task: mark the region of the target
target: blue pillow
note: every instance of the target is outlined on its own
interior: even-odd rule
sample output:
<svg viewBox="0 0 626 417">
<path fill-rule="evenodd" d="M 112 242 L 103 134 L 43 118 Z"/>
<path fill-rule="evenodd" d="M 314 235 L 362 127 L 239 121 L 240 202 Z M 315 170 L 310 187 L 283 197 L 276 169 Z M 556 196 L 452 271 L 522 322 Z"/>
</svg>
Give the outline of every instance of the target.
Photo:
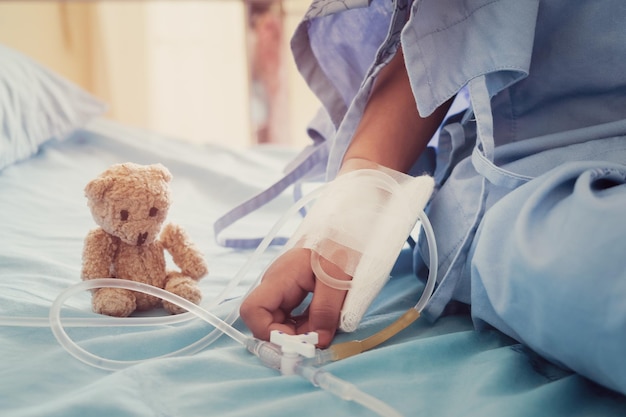
<svg viewBox="0 0 626 417">
<path fill-rule="evenodd" d="M 76 85 L 58 75 L 24 55 L 0 44 L 0 126 L 1 130 L 0 147 L 0 170 L 11 164 L 28 158 L 37 152 L 41 144 L 52 138 L 62 139 L 94 117 L 102 115 L 106 109 L 105 104 Z"/>
</svg>

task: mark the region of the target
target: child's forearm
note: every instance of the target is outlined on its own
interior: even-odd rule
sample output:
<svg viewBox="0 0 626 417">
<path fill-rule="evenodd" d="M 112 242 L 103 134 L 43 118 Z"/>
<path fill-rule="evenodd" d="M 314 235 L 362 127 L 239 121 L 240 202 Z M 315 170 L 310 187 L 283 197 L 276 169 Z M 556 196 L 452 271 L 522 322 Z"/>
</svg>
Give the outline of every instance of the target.
<svg viewBox="0 0 626 417">
<path fill-rule="evenodd" d="M 359 125 L 345 155 L 342 170 L 350 170 L 355 165 L 349 161 L 359 159 L 373 162 L 401 172 L 408 172 L 438 128 L 449 109 L 452 99 L 442 105 L 430 115 L 424 118 L 419 115 L 410 85 L 402 51 L 400 49 L 397 54 L 381 72 L 375 82 L 372 93 Z"/>
</svg>

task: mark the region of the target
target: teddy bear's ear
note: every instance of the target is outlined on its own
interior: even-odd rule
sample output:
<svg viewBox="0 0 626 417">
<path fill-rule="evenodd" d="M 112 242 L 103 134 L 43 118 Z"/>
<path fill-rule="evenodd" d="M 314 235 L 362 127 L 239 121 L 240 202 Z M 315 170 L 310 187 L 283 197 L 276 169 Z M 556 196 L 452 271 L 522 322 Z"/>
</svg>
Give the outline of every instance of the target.
<svg viewBox="0 0 626 417">
<path fill-rule="evenodd" d="M 104 196 L 107 190 L 113 185 L 114 179 L 110 177 L 101 177 L 93 180 L 88 183 L 85 188 L 85 195 L 89 200 L 94 201 L 100 201 Z"/>
<path fill-rule="evenodd" d="M 162 180 L 166 182 L 170 182 L 172 178 L 172 176 L 170 172 L 166 167 L 161 164 L 157 163 L 158 164 L 153 164 L 148 167 L 153 175 L 155 175 Z"/>
</svg>

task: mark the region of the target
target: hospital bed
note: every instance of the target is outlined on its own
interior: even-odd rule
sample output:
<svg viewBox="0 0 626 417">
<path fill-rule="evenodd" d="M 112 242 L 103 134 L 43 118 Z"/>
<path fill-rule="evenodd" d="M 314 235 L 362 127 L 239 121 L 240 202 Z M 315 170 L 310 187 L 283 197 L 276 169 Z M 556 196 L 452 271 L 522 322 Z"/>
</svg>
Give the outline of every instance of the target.
<svg viewBox="0 0 626 417">
<path fill-rule="evenodd" d="M 168 219 L 183 226 L 208 260 L 210 274 L 200 282 L 205 306 L 219 293 L 248 260 L 253 250 L 227 249 L 217 244 L 212 225 L 221 215 L 281 178 L 283 168 L 295 157 L 295 150 L 267 145 L 238 151 L 208 144 L 201 145 L 120 124 L 101 117 L 101 105 L 20 56 L 4 51 L 0 73 L 0 117 L 2 124 L 0 194 L 0 415 L 9 417 L 98 416 L 333 416 L 376 415 L 370 410 L 318 388 L 298 376 L 281 376 L 225 335 L 200 351 L 171 357 L 156 358 L 195 343 L 213 329 L 208 323 L 194 318 L 175 324 L 137 327 L 73 326 L 70 319 L 101 319 L 91 311 L 88 291 L 68 299 L 60 310 L 67 334 L 85 350 L 112 360 L 136 362 L 114 372 L 100 369 L 75 358 L 59 343 L 50 329 L 49 312 L 58 295 L 80 281 L 82 241 L 94 225 L 83 192 L 86 183 L 112 164 L 129 161 L 143 164 L 162 163 L 172 172 L 172 205 Z M 359 355 L 322 366 L 324 370 L 407 416 L 626 416 L 626 398 L 546 361 L 496 330 L 475 332 L 468 314 L 450 314 L 433 323 L 420 319 L 381 346 Z M 338 342 L 367 337 L 388 324 L 417 302 L 424 285 L 412 276 L 410 250 L 403 250 L 387 284 L 370 308 L 356 333 L 337 335 Z M 293 202 L 290 192 L 285 193 L 223 232 L 232 237 L 264 236 Z M 223 319 L 237 306 L 237 301 L 281 248 L 269 247 L 225 300 L 210 310 Z M 297 217 L 285 226 L 284 234 L 299 221 Z M 249 335 L 239 319 L 233 326 Z M 158 309 L 147 315 L 152 317 L 166 314 Z"/>
</svg>

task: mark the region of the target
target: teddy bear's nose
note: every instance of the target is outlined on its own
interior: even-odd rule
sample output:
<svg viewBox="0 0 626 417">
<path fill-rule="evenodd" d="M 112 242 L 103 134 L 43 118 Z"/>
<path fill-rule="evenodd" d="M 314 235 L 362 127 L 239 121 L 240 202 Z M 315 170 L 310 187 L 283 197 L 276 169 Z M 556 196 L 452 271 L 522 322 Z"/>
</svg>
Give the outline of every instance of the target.
<svg viewBox="0 0 626 417">
<path fill-rule="evenodd" d="M 137 242 L 137 246 L 139 246 L 143 244 L 146 240 L 148 236 L 148 232 L 144 232 L 146 233 L 141 233 L 138 235 Z"/>
</svg>

